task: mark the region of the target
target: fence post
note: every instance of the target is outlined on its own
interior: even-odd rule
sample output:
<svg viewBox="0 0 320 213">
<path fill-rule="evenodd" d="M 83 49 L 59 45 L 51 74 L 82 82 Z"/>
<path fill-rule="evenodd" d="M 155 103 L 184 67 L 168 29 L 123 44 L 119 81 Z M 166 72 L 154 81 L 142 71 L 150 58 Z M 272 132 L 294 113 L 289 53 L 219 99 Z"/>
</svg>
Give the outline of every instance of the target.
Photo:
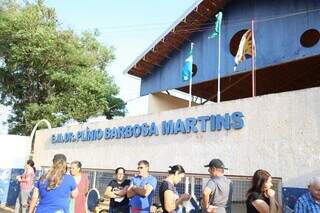
<svg viewBox="0 0 320 213">
<path fill-rule="evenodd" d="M 194 196 L 195 190 L 195 177 L 193 176 L 191 176 L 191 196 Z"/>
<path fill-rule="evenodd" d="M 93 184 L 93 188 L 96 188 L 96 181 L 97 173 L 98 172 L 94 171 Z"/>
<path fill-rule="evenodd" d="M 185 177 L 185 193 L 189 193 L 189 177 Z"/>
</svg>

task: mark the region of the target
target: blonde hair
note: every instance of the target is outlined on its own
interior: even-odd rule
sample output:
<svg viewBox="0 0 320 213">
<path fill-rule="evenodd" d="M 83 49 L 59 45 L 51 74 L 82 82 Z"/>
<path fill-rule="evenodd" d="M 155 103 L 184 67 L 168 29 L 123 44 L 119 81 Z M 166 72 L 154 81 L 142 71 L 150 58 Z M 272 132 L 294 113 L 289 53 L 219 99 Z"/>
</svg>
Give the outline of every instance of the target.
<svg viewBox="0 0 320 213">
<path fill-rule="evenodd" d="M 47 189 L 48 191 L 54 189 L 58 187 L 61 182 L 63 176 L 66 172 L 66 168 L 67 164 L 65 160 L 60 159 L 53 163 L 53 165 L 50 169 L 46 175 L 46 179 L 48 180 L 48 184 Z"/>
</svg>

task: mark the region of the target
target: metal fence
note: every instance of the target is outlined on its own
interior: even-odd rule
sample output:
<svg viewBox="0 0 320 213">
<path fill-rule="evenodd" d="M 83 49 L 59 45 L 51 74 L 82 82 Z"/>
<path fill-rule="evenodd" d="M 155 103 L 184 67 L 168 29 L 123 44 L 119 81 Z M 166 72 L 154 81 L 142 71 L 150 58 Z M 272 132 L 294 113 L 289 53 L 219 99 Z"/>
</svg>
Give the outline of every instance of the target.
<svg viewBox="0 0 320 213">
<path fill-rule="evenodd" d="M 232 212 L 240 213 L 246 212 L 245 199 L 246 201 L 245 195 L 251 184 L 251 177 L 245 176 L 241 176 L 227 175 L 228 178 L 232 180 L 233 184 L 232 207 Z M 182 182 L 176 186 L 178 192 L 183 193 L 187 192 L 188 193 L 195 196 L 199 200 L 200 200 L 203 188 L 209 179 L 208 174 L 186 174 L 186 175 Z M 83 169 L 83 172 L 87 174 L 89 178 L 90 182 L 90 188 L 96 188 L 99 192 L 102 197 L 109 182 L 113 179 L 114 170 L 87 169 Z M 277 194 L 277 199 L 281 204 L 282 196 L 281 192 L 282 184 L 281 178 L 273 178 L 273 182 L 274 188 Z M 167 177 L 167 173 L 159 172 L 150 172 L 150 174 L 156 177 L 158 181 L 158 184 Z M 160 204 L 159 197 L 158 187 L 157 187 L 154 200 L 154 204 Z M 132 177 L 133 175 L 138 173 L 135 171 L 126 171 L 128 178 Z"/>
<path fill-rule="evenodd" d="M 232 205 L 232 212 L 241 213 L 245 213 L 246 209 L 245 200 L 246 200 L 245 195 L 251 184 L 251 177 L 247 176 L 226 175 L 230 180 L 231 178 L 233 184 Z M 198 201 L 201 199 L 202 190 L 205 185 L 209 179 L 209 174 L 191 174 L 187 173 L 185 177 L 176 187 L 179 193 L 188 193 L 196 197 Z M 81 170 L 89 177 L 89 188 L 96 188 L 99 192 L 102 197 L 108 184 L 114 177 L 114 170 L 90 169 L 85 169 Z M 282 182 L 281 178 L 273 177 L 273 188 L 276 192 L 276 197 L 279 203 L 282 203 Z M 150 172 L 150 174 L 156 177 L 158 181 L 158 185 L 167 177 L 167 173 L 163 172 Z M 158 187 L 157 186 L 155 194 L 154 204 L 160 204 Z M 130 178 L 136 174 L 137 174 L 137 171 L 126 171 L 127 178 Z M 42 174 L 49 168 L 43 167 L 42 170 Z"/>
</svg>

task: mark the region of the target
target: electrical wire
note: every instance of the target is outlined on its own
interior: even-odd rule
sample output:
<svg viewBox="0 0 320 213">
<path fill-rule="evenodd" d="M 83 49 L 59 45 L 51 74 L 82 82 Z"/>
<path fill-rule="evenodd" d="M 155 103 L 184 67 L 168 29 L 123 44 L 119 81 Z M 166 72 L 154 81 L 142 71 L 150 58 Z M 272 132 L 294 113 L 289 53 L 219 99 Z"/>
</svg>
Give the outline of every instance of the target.
<svg viewBox="0 0 320 213">
<path fill-rule="evenodd" d="M 131 32 L 146 31 L 150 30 L 161 29 L 165 26 L 169 24 L 172 24 L 172 22 L 163 22 L 161 23 L 139 24 L 135 25 L 131 25 L 113 26 L 106 28 L 100 28 L 98 29 L 100 33 L 106 34 L 125 33 Z M 258 23 L 266 22 L 275 20 L 288 18 L 294 16 L 300 15 L 307 14 L 320 11 L 320 8 L 316 9 L 299 11 L 294 13 L 290 13 L 282 15 L 259 18 L 255 19 L 255 22 Z M 211 29 L 214 23 L 210 22 L 211 23 L 207 23 L 203 24 L 199 27 L 191 28 L 180 30 L 178 30 L 174 31 L 175 34 L 192 32 L 190 33 L 205 31 Z M 223 25 L 227 25 L 229 27 L 238 26 L 252 22 L 251 21 L 251 19 L 237 19 L 235 20 L 231 20 L 223 21 L 222 23 Z M 100 29 L 102 29 L 109 29 L 106 31 Z"/>
</svg>

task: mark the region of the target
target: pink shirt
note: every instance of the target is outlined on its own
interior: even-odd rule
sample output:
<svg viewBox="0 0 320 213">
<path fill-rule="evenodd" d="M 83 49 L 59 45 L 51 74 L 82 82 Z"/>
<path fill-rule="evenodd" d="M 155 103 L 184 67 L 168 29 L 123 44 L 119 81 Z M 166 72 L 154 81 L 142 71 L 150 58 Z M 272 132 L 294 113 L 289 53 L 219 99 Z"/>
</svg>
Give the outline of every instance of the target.
<svg viewBox="0 0 320 213">
<path fill-rule="evenodd" d="M 27 168 L 29 169 L 25 169 L 24 173 L 21 175 L 20 186 L 21 191 L 27 191 L 27 192 L 31 191 L 33 187 L 33 183 L 35 175 L 34 172 L 33 168 Z"/>
</svg>

